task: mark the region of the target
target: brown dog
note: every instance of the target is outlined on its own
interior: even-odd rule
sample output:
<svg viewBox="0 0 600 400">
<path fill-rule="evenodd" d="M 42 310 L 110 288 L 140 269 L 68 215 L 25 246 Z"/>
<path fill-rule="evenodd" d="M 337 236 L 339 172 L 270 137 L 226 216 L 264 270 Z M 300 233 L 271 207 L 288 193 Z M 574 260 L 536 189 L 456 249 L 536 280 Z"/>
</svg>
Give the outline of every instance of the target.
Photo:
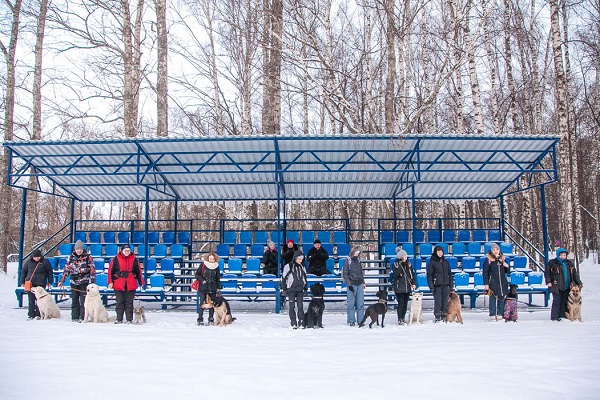
<svg viewBox="0 0 600 400">
<path fill-rule="evenodd" d="M 566 317 L 571 321 L 577 320 L 582 323 L 581 311 L 582 301 L 581 294 L 581 290 L 579 286 L 574 285 L 571 289 L 569 293 L 567 304 L 567 308 Z"/>
<path fill-rule="evenodd" d="M 459 297 L 455 292 L 450 292 L 449 297 L 448 311 L 446 317 L 446 322 L 454 322 L 455 320 L 463 325 L 463 320 L 461 314 L 461 305 Z"/>
<path fill-rule="evenodd" d="M 231 316 L 230 308 L 227 301 L 221 296 L 217 295 L 214 304 L 211 299 L 210 296 L 206 296 L 206 300 L 201 306 L 203 309 L 214 308 L 214 326 L 224 326 L 232 323 L 236 319 Z"/>
</svg>

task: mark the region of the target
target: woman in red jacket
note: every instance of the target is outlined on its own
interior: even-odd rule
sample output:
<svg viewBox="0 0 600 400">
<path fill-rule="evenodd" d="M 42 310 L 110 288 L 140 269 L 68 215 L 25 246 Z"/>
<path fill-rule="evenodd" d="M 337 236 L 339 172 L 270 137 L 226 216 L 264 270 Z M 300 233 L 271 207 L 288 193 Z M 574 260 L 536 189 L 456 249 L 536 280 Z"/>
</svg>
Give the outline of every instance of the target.
<svg viewBox="0 0 600 400">
<path fill-rule="evenodd" d="M 133 303 L 137 287 L 143 285 L 143 280 L 139 261 L 132 252 L 129 244 L 123 244 L 120 251 L 111 261 L 110 266 L 110 272 L 108 276 L 108 289 L 114 289 L 116 298 L 116 309 L 117 319 L 114 324 L 119 324 L 123 322 L 123 314 L 125 310 L 127 324 L 131 323 L 133 319 Z"/>
</svg>

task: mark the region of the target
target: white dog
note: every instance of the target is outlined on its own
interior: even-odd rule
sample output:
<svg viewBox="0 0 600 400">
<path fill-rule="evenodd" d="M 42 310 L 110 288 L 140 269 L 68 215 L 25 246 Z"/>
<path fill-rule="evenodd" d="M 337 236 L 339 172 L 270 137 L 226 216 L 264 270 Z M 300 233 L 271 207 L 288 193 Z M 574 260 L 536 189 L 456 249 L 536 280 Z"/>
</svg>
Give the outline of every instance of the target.
<svg viewBox="0 0 600 400">
<path fill-rule="evenodd" d="M 37 303 L 38 308 L 40 312 L 41 319 L 60 318 L 60 311 L 53 298 L 42 286 L 37 286 L 32 288 L 31 292 L 32 291 L 36 297 Z"/>
<path fill-rule="evenodd" d="M 412 299 L 411 304 L 408 324 L 417 323 L 423 324 L 422 307 L 423 292 L 412 292 Z"/>
<path fill-rule="evenodd" d="M 84 304 L 85 312 L 83 323 L 90 321 L 96 323 L 104 323 L 109 321 L 108 313 L 102 302 L 101 296 L 99 290 L 99 286 L 95 284 L 89 284 L 87 287 L 87 292 Z"/>
</svg>

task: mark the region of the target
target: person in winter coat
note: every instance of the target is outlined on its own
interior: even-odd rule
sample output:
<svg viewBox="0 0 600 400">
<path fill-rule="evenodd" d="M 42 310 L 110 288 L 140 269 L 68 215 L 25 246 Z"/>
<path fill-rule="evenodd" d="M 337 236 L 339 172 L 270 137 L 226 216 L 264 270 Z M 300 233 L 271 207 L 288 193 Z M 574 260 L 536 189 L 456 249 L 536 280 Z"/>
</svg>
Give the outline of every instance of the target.
<svg viewBox="0 0 600 400">
<path fill-rule="evenodd" d="M 81 322 L 84 318 L 85 313 L 84 306 L 88 283 L 95 283 L 96 274 L 93 259 L 84 249 L 84 243 L 79 239 L 75 244 L 73 253 L 69 257 L 65 266 L 64 271 L 58 286 L 62 287 L 68 275 L 70 275 L 71 297 L 71 317 L 73 322 Z"/>
<path fill-rule="evenodd" d="M 402 250 L 399 250 L 396 255 L 396 259 L 392 267 L 393 277 L 393 289 L 398 302 L 397 311 L 399 325 L 405 325 L 405 316 L 410 293 L 411 291 L 416 289 L 415 281 L 413 271 L 406 251 Z"/>
<path fill-rule="evenodd" d="M 281 256 L 280 256 L 284 263 L 282 269 L 286 265 L 291 263 L 295 252 L 299 250 L 297 244 L 295 244 L 293 239 L 289 239 L 285 242 L 287 243 L 282 247 Z"/>
<path fill-rule="evenodd" d="M 343 280 L 347 286 L 347 323 L 351 326 L 355 326 L 356 322 L 362 321 L 364 314 L 364 289 L 367 287 L 364 279 L 362 266 L 360 260 L 361 251 L 360 247 L 356 246 L 351 249 L 349 256 L 344 262 L 342 270 L 342 276 Z"/>
<path fill-rule="evenodd" d="M 108 288 L 115 290 L 116 304 L 115 309 L 117 316 L 115 324 L 121 324 L 123 321 L 123 315 L 125 311 L 126 323 L 129 324 L 133 321 L 133 303 L 135 296 L 135 292 L 138 286 L 143 286 L 143 279 L 139 261 L 131 250 L 130 244 L 123 244 L 118 254 L 110 262 L 108 278 Z"/>
<path fill-rule="evenodd" d="M 221 286 L 220 280 L 219 257 L 218 255 L 211 251 L 203 257 L 203 264 L 195 271 L 195 278 L 201 283 L 198 290 L 200 304 L 206 302 L 208 296 L 214 304 L 216 298 L 216 294 L 220 292 Z M 200 326 L 204 325 L 203 317 L 204 309 L 200 306 L 197 324 Z M 209 316 L 208 325 L 214 325 L 214 308 L 209 308 Z"/>
<path fill-rule="evenodd" d="M 278 255 L 276 250 L 276 246 L 274 242 L 270 241 L 267 249 L 264 253 L 261 262 L 264 265 L 263 270 L 263 274 L 270 274 L 277 275 L 278 271 Z"/>
<path fill-rule="evenodd" d="M 31 258 L 24 263 L 21 270 L 20 279 L 20 284 L 23 288 L 25 281 L 31 281 L 32 287 L 36 287 L 38 286 L 50 288 L 52 283 L 53 275 L 52 267 L 47 259 L 44 258 L 40 250 L 37 249 L 32 252 Z M 30 291 L 27 292 L 28 298 L 28 320 L 36 319 L 40 319 L 40 313 L 36 303 L 36 299 L 35 294 Z"/>
<path fill-rule="evenodd" d="M 307 282 L 305 266 L 303 264 L 304 254 L 299 250 L 293 253 L 293 261 L 285 266 L 282 275 L 282 290 L 284 295 L 288 297 L 289 307 L 289 316 L 291 325 L 295 330 L 299 327 L 303 327 L 303 320 L 304 316 L 303 305 L 303 298 L 307 290 Z M 295 311 L 297 305 L 297 313 Z"/>
<path fill-rule="evenodd" d="M 331 274 L 331 271 L 327 270 L 326 266 L 326 262 L 329 258 L 328 252 L 323 248 L 319 239 L 314 240 L 314 246 L 309 251 L 307 255 L 307 260 L 309 263 L 308 273 L 313 274 L 317 276 L 321 276 L 325 274 Z"/>
<path fill-rule="evenodd" d="M 507 264 L 498 244 L 493 243 L 486 257 L 483 267 L 483 274 L 484 290 L 488 291 L 489 297 L 489 316 L 492 321 L 499 321 L 503 319 L 504 309 L 504 301 L 509 292 L 508 281 L 506 276 L 510 271 L 509 265 Z"/>
<path fill-rule="evenodd" d="M 434 310 L 435 322 L 439 322 L 446 317 L 448 305 L 450 290 L 453 285 L 453 279 L 450 266 L 448 262 L 445 258 L 443 248 L 440 246 L 436 246 L 429 262 L 426 268 L 428 285 L 434 297 Z"/>
<path fill-rule="evenodd" d="M 550 292 L 553 296 L 551 311 L 551 320 L 555 321 L 559 321 L 564 318 L 567 310 L 567 304 L 570 288 L 574 285 L 578 286 L 582 288 L 582 283 L 580 279 L 579 274 L 572 261 L 567 259 L 568 251 L 563 248 L 559 248 L 556 252 L 556 258 L 549 261 L 545 271 L 545 279 Z"/>
</svg>

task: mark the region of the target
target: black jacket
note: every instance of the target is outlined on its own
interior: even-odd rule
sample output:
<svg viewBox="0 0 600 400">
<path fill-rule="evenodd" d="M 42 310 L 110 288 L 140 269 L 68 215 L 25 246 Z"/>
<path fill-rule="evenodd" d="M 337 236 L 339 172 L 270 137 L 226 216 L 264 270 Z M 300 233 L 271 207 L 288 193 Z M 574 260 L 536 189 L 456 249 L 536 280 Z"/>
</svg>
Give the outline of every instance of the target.
<svg viewBox="0 0 600 400">
<path fill-rule="evenodd" d="M 264 273 L 277 274 L 278 255 L 276 251 L 271 251 L 268 248 L 264 253 L 261 261 L 264 265 Z"/>
<path fill-rule="evenodd" d="M 220 270 L 218 267 L 214 269 L 210 269 L 203 265 L 201 265 L 195 273 L 195 278 L 200 281 L 199 292 L 215 293 L 221 288 L 220 279 Z"/>
<path fill-rule="evenodd" d="M 436 255 L 432 255 L 431 259 L 426 268 L 428 285 L 431 291 L 433 292 L 435 286 L 448 286 L 453 287 L 453 279 L 450 266 L 448 262 L 444 257 L 440 258 Z"/>
<path fill-rule="evenodd" d="M 26 280 L 31 280 L 32 286 L 41 286 L 45 287 L 47 284 L 51 284 L 53 280 L 53 272 L 52 267 L 47 259 L 46 260 L 43 256 L 40 260 L 39 265 L 36 270 L 37 261 L 36 263 L 32 258 L 28 259 L 23 265 L 22 267 L 20 279 L 20 285 L 23 286 Z"/>
<path fill-rule="evenodd" d="M 294 252 L 298 250 L 298 246 L 295 243 L 291 249 L 286 246 L 288 245 L 283 245 L 281 253 L 281 257 L 284 261 L 284 265 L 286 265 L 292 262 Z"/>
<path fill-rule="evenodd" d="M 309 251 L 307 255 L 307 261 L 309 262 L 309 266 L 308 273 L 313 274 L 320 276 L 329 272 L 326 268 L 326 262 L 329 258 L 327 251 L 322 247 L 317 250 L 314 246 Z"/>
<path fill-rule="evenodd" d="M 504 267 L 502 262 L 499 260 L 492 260 L 487 256 L 483 266 L 483 280 L 484 284 L 489 286 L 490 289 L 497 298 L 505 298 L 508 293 L 508 281 L 506 276 L 510 271 L 510 267 Z"/>
<path fill-rule="evenodd" d="M 549 289 L 549 292 L 553 293 L 557 293 L 560 291 L 565 291 L 571 289 L 565 287 L 563 272 L 561 262 L 556 258 L 549 261 L 545 271 L 545 275 L 546 283 L 552 283 L 552 285 Z M 569 273 L 569 281 L 579 286 L 583 286 L 577 270 L 571 260 L 566 260 L 567 269 Z"/>
<path fill-rule="evenodd" d="M 396 260 L 396 261 L 392 267 L 393 277 L 393 289 L 395 293 L 410 293 L 413 285 L 415 285 L 414 275 L 412 269 L 411 265 L 409 261 L 401 262 L 400 260 Z"/>
</svg>

